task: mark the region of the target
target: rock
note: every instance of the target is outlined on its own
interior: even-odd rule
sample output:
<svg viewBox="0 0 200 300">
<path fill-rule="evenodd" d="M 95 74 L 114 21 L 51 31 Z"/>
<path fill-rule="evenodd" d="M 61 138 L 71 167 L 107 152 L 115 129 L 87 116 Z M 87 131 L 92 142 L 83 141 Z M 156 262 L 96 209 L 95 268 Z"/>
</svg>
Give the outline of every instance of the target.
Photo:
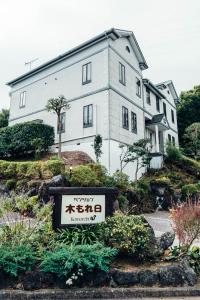
<svg viewBox="0 0 200 300">
<path fill-rule="evenodd" d="M 0 184 L 0 195 L 4 195 L 9 193 L 9 191 L 7 187 L 5 187 L 7 186 L 1 183 Z"/>
<path fill-rule="evenodd" d="M 138 272 L 125 272 L 117 270 L 112 270 L 111 273 L 111 275 L 114 281 L 115 282 L 119 285 L 133 285 L 139 283 L 139 276 Z"/>
<path fill-rule="evenodd" d="M 27 196 L 29 197 L 36 196 L 37 195 L 37 191 L 36 188 L 32 188 L 28 191 Z"/>
<path fill-rule="evenodd" d="M 139 280 L 141 285 L 146 286 L 152 286 L 158 283 L 158 273 L 155 271 L 148 270 L 144 270 L 144 271 L 139 272 Z"/>
<path fill-rule="evenodd" d="M 168 266 L 162 267 L 159 269 L 159 281 L 161 286 L 178 286 L 183 285 L 185 281 L 183 269 L 178 265 L 172 265 Z"/>
<path fill-rule="evenodd" d="M 134 212 L 139 213 L 143 212 L 142 211 L 142 209 L 140 203 L 141 203 L 139 195 L 134 191 L 132 190 L 127 190 L 126 192 L 126 196 L 128 201 L 129 207 L 129 209 L 133 209 L 134 207 Z"/>
<path fill-rule="evenodd" d="M 158 247 L 161 251 L 162 253 L 166 250 L 171 246 L 172 246 L 173 243 L 175 238 L 175 233 L 173 232 L 165 232 L 165 233 L 161 235 L 161 237 L 157 239 Z"/>
<path fill-rule="evenodd" d="M 108 285 L 110 281 L 110 277 L 109 273 L 108 273 L 104 271 L 98 271 L 97 273 L 96 271 L 94 275 L 93 273 L 93 286 L 98 287 L 106 285 Z"/>
<path fill-rule="evenodd" d="M 48 197 L 48 191 L 49 187 L 69 187 L 70 185 L 69 180 L 68 182 L 64 175 L 56 175 L 58 176 L 54 176 L 51 180 L 47 182 L 43 182 L 40 187 L 38 192 L 38 196 L 40 200 L 41 201 L 45 203 L 48 202 L 49 198 Z"/>
<path fill-rule="evenodd" d="M 23 285 L 23 289 L 26 290 L 40 289 L 41 287 L 40 272 L 36 272 L 30 271 L 31 272 L 26 272 L 26 273 L 23 277 L 22 279 L 21 277 L 21 284 Z"/>
<path fill-rule="evenodd" d="M 190 266 L 189 262 L 187 258 L 183 258 L 183 260 L 181 262 L 181 266 L 182 266 L 185 277 L 185 282 L 190 286 L 194 286 L 197 282 L 197 274 L 195 272 Z"/>
</svg>

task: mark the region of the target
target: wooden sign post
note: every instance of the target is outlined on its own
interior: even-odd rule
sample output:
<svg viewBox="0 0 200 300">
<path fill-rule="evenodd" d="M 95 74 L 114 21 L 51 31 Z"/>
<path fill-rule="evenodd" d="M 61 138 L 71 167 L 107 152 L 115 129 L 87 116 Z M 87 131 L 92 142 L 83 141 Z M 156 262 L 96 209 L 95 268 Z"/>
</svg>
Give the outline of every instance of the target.
<svg viewBox="0 0 200 300">
<path fill-rule="evenodd" d="M 118 189 L 98 187 L 90 188 L 66 187 L 49 187 L 49 194 L 51 200 L 52 198 L 54 202 L 53 215 L 53 229 L 55 230 L 58 228 L 65 228 L 69 226 L 72 226 L 88 224 L 89 225 L 99 223 L 105 221 L 106 216 L 112 216 L 114 211 L 114 202 L 118 195 Z"/>
</svg>

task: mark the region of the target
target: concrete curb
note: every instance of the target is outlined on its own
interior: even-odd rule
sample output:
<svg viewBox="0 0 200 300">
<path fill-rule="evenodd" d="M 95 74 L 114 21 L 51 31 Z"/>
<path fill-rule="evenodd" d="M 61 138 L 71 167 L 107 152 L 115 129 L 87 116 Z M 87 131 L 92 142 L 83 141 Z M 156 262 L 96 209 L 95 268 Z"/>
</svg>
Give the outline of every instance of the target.
<svg viewBox="0 0 200 300">
<path fill-rule="evenodd" d="M 53 299 L 57 300 L 74 299 L 113 299 L 138 298 L 153 297 L 151 298 L 162 297 L 183 297 L 200 296 L 200 288 L 196 287 L 175 287 L 159 288 L 156 287 L 152 288 L 102 288 L 64 289 L 66 290 L 58 289 L 44 289 L 32 291 L 12 290 L 0 290 L 0 300 L 6 300 L 4 299 L 15 300 L 25 300 L 38 299 L 46 300 Z"/>
</svg>

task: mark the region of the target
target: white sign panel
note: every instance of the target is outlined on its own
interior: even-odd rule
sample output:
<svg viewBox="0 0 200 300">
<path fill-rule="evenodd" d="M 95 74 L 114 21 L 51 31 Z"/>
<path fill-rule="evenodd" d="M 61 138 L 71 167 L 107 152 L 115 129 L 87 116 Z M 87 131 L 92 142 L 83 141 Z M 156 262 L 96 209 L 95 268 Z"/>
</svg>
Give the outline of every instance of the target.
<svg viewBox="0 0 200 300">
<path fill-rule="evenodd" d="M 68 225 L 85 224 L 92 224 L 99 223 L 105 221 L 105 195 L 62 195 L 61 214 L 61 225 L 65 225 L 70 224 Z"/>
</svg>

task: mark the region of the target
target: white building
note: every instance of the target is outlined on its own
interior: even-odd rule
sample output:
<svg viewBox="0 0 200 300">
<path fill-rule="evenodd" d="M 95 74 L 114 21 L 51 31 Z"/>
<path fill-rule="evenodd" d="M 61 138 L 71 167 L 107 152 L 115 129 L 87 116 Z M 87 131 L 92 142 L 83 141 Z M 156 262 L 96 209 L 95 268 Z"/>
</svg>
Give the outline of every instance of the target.
<svg viewBox="0 0 200 300">
<path fill-rule="evenodd" d="M 142 71 L 148 68 L 147 64 L 134 35 L 131 31 L 119 30 L 113 28 L 101 34 L 73 49 L 7 83 L 11 87 L 10 98 L 10 120 L 9 125 L 29 121 L 41 121 L 54 127 L 57 134 L 56 116 L 44 110 L 48 99 L 63 94 L 70 103 L 71 109 L 63 113 L 63 130 L 62 139 L 63 143 L 62 150 L 78 150 L 86 152 L 95 160 L 92 144 L 97 133 L 103 137 L 103 153 L 101 161 L 111 173 L 115 172 L 119 167 L 120 144 L 131 144 L 142 138 L 150 138 L 153 146 L 152 151 L 153 155 L 152 166 L 159 167 L 167 140 L 169 139 L 178 146 L 178 139 L 176 109 L 178 97 L 172 81 L 166 81 L 155 85 L 147 79 L 143 79 Z M 130 163 L 124 171 L 133 176 L 133 167 Z M 56 142 L 58 138 L 56 133 Z"/>
</svg>

